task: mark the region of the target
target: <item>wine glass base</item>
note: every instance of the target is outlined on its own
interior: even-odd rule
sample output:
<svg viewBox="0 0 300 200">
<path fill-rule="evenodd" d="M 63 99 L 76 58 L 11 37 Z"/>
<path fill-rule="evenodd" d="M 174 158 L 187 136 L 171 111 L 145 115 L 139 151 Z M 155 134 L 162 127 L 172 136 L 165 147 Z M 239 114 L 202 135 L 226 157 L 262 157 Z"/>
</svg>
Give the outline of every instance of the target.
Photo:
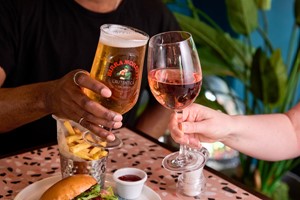
<svg viewBox="0 0 300 200">
<path fill-rule="evenodd" d="M 174 172 L 178 172 L 193 171 L 199 169 L 205 161 L 204 157 L 199 153 L 193 152 L 187 152 L 187 158 L 185 159 L 180 159 L 179 156 L 179 152 L 175 152 L 168 155 L 163 159 L 162 164 L 164 168 L 170 171 Z"/>
<path fill-rule="evenodd" d="M 119 137 L 115 136 L 115 140 L 113 141 L 109 141 L 109 142 L 104 140 L 100 137 L 94 134 L 89 131 L 85 131 L 83 135 L 84 140 L 93 146 L 98 147 L 104 148 L 108 150 L 109 150 L 121 147 L 123 144 L 123 142 Z"/>
<path fill-rule="evenodd" d="M 107 142 L 107 144 L 105 148 L 106 149 L 108 150 L 118 148 L 122 146 L 123 144 L 123 142 L 119 137 L 115 136 L 115 140 L 110 142 Z"/>
</svg>

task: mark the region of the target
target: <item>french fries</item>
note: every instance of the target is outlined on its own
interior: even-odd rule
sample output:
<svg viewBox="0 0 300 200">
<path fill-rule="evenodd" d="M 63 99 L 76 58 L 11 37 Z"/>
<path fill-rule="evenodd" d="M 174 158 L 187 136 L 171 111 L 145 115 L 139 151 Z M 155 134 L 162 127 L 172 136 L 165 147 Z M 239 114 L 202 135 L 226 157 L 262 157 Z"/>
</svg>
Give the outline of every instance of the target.
<svg viewBox="0 0 300 200">
<path fill-rule="evenodd" d="M 68 121 L 66 120 L 64 123 L 65 128 L 67 129 L 68 133 L 66 136 L 66 142 L 69 148 L 69 151 L 76 156 L 86 160 L 97 160 L 103 157 L 107 156 L 108 152 L 104 149 L 106 145 L 106 142 L 104 141 L 99 142 L 99 144 L 104 147 L 97 147 L 93 146 L 82 138 L 84 133 L 74 126 Z M 85 136 L 89 137 L 88 138 L 88 141 L 94 141 L 90 134 L 89 134 Z"/>
<path fill-rule="evenodd" d="M 70 136 L 71 135 L 75 135 L 75 132 L 70 122 L 69 121 L 65 121 L 64 124 L 64 125 L 67 130 Z"/>
</svg>

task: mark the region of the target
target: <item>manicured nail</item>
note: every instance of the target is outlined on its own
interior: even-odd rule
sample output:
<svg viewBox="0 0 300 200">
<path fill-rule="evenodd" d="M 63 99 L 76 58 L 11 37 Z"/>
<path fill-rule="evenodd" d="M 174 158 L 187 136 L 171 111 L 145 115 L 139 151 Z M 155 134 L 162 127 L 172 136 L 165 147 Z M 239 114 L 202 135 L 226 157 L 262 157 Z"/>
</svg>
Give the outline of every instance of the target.
<svg viewBox="0 0 300 200">
<path fill-rule="evenodd" d="M 105 138 L 109 141 L 114 141 L 115 140 L 115 136 L 111 134 L 109 135 Z"/>
<path fill-rule="evenodd" d="M 121 116 L 123 115 L 117 114 L 113 117 L 113 121 L 122 121 L 123 117 Z"/>
<path fill-rule="evenodd" d="M 112 94 L 110 90 L 106 88 L 101 89 L 101 92 L 100 92 L 102 96 L 106 97 L 110 97 Z"/>
</svg>

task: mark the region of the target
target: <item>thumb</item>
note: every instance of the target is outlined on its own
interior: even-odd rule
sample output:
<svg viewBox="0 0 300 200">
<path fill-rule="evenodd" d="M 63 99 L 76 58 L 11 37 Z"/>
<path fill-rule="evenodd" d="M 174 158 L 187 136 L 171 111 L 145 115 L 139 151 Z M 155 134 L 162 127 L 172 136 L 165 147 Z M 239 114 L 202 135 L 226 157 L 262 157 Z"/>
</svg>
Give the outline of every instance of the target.
<svg viewBox="0 0 300 200">
<path fill-rule="evenodd" d="M 209 127 L 210 126 L 206 125 L 206 122 L 204 121 L 200 121 L 202 122 L 184 122 L 180 125 L 182 125 L 182 131 L 185 133 L 204 133 L 208 131 Z"/>
</svg>

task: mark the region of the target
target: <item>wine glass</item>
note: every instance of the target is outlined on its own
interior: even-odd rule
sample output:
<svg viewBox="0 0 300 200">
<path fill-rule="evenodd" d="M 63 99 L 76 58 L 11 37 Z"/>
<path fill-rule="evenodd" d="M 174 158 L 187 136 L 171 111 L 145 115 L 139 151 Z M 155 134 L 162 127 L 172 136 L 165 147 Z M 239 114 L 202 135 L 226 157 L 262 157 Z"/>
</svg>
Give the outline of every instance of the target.
<svg viewBox="0 0 300 200">
<path fill-rule="evenodd" d="M 152 37 L 149 42 L 147 63 L 148 73 L 148 81 L 152 93 L 158 102 L 167 108 L 175 111 L 178 121 L 180 127 L 182 121 L 183 109 L 194 102 L 200 91 L 202 83 L 202 72 L 200 62 L 194 42 L 191 34 L 184 31 L 171 31 L 158 34 Z M 203 159 L 199 153 L 197 153 L 185 145 L 180 145 L 179 152 L 175 152 L 165 157 L 162 163 L 165 169 L 172 171 L 191 171 L 197 169 L 203 161 Z"/>
<path fill-rule="evenodd" d="M 136 103 L 139 95 L 146 47 L 149 37 L 146 33 L 132 27 L 115 24 L 105 24 L 100 27 L 101 32 L 98 45 L 91 70 L 91 77 L 103 83 L 111 89 L 113 95 L 109 98 L 105 98 L 98 94 L 86 88 L 84 90 L 85 94 L 92 99 L 98 102 L 107 108 L 121 114 L 128 112 Z M 106 148 L 109 149 L 118 147 L 122 144 L 122 140 L 117 137 L 113 142 L 108 142 Z M 93 140 L 98 140 L 96 135 L 88 132 L 84 138 L 95 146 L 99 145 L 88 139 L 89 138 L 93 138 Z M 112 131 L 112 127 L 106 127 L 111 131 Z"/>
</svg>

